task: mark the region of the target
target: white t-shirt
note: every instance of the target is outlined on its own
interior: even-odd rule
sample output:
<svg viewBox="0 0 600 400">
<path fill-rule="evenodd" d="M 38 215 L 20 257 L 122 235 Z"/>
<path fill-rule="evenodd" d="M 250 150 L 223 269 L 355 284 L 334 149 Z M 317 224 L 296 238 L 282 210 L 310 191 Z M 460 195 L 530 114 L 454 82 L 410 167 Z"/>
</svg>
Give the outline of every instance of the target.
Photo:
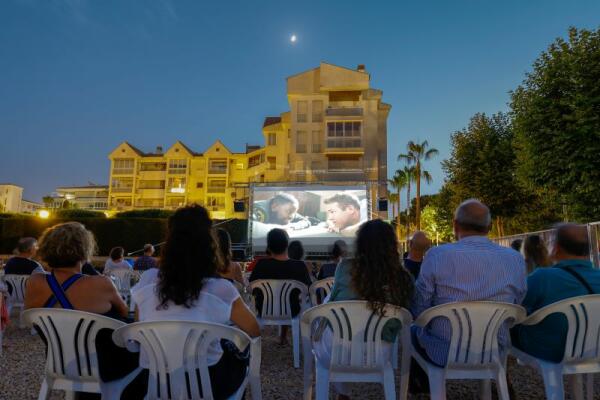
<svg viewBox="0 0 600 400">
<path fill-rule="evenodd" d="M 116 262 L 109 258 L 108 258 L 105 263 L 104 271 L 103 272 L 105 275 L 115 270 L 128 269 L 132 269 L 131 265 L 127 262 L 128 261 L 123 260 L 119 262 Z"/>
<path fill-rule="evenodd" d="M 233 302 L 239 298 L 239 292 L 227 279 L 209 278 L 205 280 L 198 299 L 194 302 L 193 306 L 189 308 L 169 302 L 167 308 L 160 307 L 160 302 L 157 292 L 158 269 L 153 268 L 143 273 L 138 284 L 133 287 L 131 291 L 133 299 L 138 308 L 140 321 L 151 321 L 174 320 L 219 323 L 226 325 L 231 324 L 230 319 Z M 222 351 L 219 341 L 214 341 L 208 349 L 208 365 L 215 365 L 221 357 Z M 143 351 L 140 358 L 140 365 L 148 369 L 148 361 Z"/>
</svg>

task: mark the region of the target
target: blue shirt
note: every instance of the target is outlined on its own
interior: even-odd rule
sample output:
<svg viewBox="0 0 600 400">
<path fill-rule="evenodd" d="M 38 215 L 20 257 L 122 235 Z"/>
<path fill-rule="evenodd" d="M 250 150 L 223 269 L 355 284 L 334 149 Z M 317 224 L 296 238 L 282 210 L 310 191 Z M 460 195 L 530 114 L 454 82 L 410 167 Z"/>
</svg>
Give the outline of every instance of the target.
<svg viewBox="0 0 600 400">
<path fill-rule="evenodd" d="M 493 301 L 520 304 L 526 292 L 526 269 L 523 257 L 513 249 L 497 245 L 484 236 L 468 236 L 455 243 L 435 247 L 429 250 L 424 258 L 416 285 L 415 297 L 411 309 L 415 317 L 433 306 L 452 302 L 469 301 Z M 442 318 L 436 318 L 424 329 L 417 329 L 417 338 L 429 357 L 438 365 L 445 365 L 447 360 L 451 330 L 449 320 Z M 500 331 L 500 343 L 508 343 L 508 333 L 506 329 Z"/>
<path fill-rule="evenodd" d="M 564 260 L 556 264 L 556 268 L 550 267 L 537 269 L 527 278 L 528 290 L 523 305 L 530 314 L 548 305 L 568 298 L 590 294 L 586 288 L 570 273 L 559 268 L 569 266 L 575 271 L 591 286 L 595 293 L 600 293 L 600 271 L 594 269 L 592 263 L 586 260 L 572 259 L 574 260 Z M 566 317 L 561 314 L 552 314 L 536 325 L 530 326 L 518 326 L 512 329 L 513 345 L 534 356 L 553 362 L 559 362 L 563 359 L 568 325 Z"/>
</svg>

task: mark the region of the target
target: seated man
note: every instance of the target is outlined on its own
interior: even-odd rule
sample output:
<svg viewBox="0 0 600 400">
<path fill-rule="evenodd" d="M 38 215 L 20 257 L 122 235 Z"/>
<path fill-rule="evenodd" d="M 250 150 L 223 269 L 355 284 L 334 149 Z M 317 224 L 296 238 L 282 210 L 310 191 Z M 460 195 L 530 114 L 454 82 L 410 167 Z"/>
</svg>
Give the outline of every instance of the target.
<svg viewBox="0 0 600 400">
<path fill-rule="evenodd" d="M 435 247 L 429 250 L 421 266 L 421 270 L 416 283 L 416 290 L 412 311 L 415 317 L 433 306 L 452 302 L 467 301 L 494 301 L 520 304 L 525 295 L 526 287 L 526 271 L 523 257 L 513 249 L 502 247 L 490 241 L 487 237 L 491 224 L 491 216 L 488 207 L 475 199 L 464 201 L 456 210 L 453 225 L 458 242 Z M 423 357 L 440 366 L 444 366 L 447 361 L 451 328 L 448 320 L 436 317 L 426 329 L 414 328 L 413 337 L 415 345 Z M 508 342 L 508 332 L 500 331 L 501 344 Z"/>
<path fill-rule="evenodd" d="M 418 277 L 425 253 L 431 246 L 431 242 L 424 231 L 416 231 L 413 235 L 409 242 L 409 250 L 404 260 L 404 266 L 416 280 Z"/>
<path fill-rule="evenodd" d="M 38 247 L 37 240 L 31 237 L 26 237 L 20 239 L 15 250 L 16 255 L 8 260 L 4 267 L 5 274 L 30 275 L 33 273 L 43 273 L 44 271 L 43 267 L 37 262 L 32 259 L 36 255 Z"/>
<path fill-rule="evenodd" d="M 311 285 L 311 280 L 305 264 L 303 261 L 289 259 L 288 252 L 289 236 L 283 229 L 275 228 L 270 231 L 267 236 L 267 247 L 270 257 L 258 260 L 249 278 L 249 282 L 262 279 L 294 280 L 304 283 L 307 287 Z M 298 315 L 301 309 L 299 296 L 296 290 L 292 290 L 290 296 L 290 301 L 292 316 Z M 257 310 L 260 314 L 263 302 L 262 293 L 255 291 L 256 305 Z M 281 343 L 286 343 L 287 327 L 283 326 L 281 333 Z"/>
<path fill-rule="evenodd" d="M 144 254 L 137 258 L 132 268 L 137 271 L 145 271 L 152 268 L 157 268 L 157 262 L 153 255 L 155 251 L 153 244 L 144 244 Z"/>
<path fill-rule="evenodd" d="M 594 268 L 590 260 L 590 245 L 586 226 L 571 224 L 561 224 L 556 230 L 556 235 L 551 255 L 556 264 L 552 267 L 536 269 L 527 279 L 528 291 L 523 303 L 529 315 L 545 306 L 568 298 L 596 293 L 600 293 L 600 271 Z M 561 362 L 563 357 L 567 331 L 567 321 L 565 316 L 561 314 L 555 314 L 549 316 L 537 325 L 529 326 L 516 326 L 511 332 L 514 346 L 536 357 L 553 362 Z"/>
</svg>

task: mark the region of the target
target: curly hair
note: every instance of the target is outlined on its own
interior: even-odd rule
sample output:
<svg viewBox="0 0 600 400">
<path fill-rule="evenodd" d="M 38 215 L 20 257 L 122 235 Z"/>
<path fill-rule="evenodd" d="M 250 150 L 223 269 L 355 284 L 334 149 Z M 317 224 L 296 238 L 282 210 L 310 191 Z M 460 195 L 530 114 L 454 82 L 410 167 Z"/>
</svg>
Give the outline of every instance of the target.
<svg viewBox="0 0 600 400">
<path fill-rule="evenodd" d="M 84 262 L 89 260 L 92 255 L 96 252 L 97 248 L 96 242 L 93 233 L 87 230 L 81 223 L 75 222 L 68 222 L 66 223 L 58 224 L 46 229 L 40 238 L 38 253 L 43 261 L 47 263 L 50 268 L 60 268 L 73 267 L 79 262 Z"/>
<path fill-rule="evenodd" d="M 355 245 L 355 254 L 351 269 L 352 283 L 353 287 L 361 298 L 369 302 L 369 307 L 381 316 L 386 303 L 407 308 L 414 292 L 414 284 L 409 272 L 401 265 L 397 240 L 392 226 L 381 220 L 372 220 L 362 224 L 357 233 Z"/>
<path fill-rule="evenodd" d="M 218 272 L 227 273 L 232 260 L 231 238 L 227 230 L 220 228 L 216 230 L 216 233 L 219 245 L 220 254 L 222 258 L 222 269 Z"/>
<path fill-rule="evenodd" d="M 168 309 L 168 302 L 172 301 L 175 305 L 182 305 L 187 308 L 191 308 L 199 297 L 205 279 L 218 276 L 217 271 L 221 270 L 223 263 L 219 248 L 212 227 L 212 222 L 206 209 L 198 205 L 191 205 L 177 210 L 168 220 L 167 233 L 165 243 L 162 247 L 157 287 L 160 306 Z"/>
</svg>

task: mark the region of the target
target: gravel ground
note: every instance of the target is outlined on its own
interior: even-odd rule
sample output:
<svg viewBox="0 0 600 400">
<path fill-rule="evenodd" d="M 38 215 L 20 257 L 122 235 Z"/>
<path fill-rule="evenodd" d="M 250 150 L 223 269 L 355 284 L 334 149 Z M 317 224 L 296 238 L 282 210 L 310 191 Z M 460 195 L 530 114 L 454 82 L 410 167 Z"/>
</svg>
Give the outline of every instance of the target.
<svg viewBox="0 0 600 400">
<path fill-rule="evenodd" d="M 5 331 L 3 354 L 0 358 L 0 400 L 27 399 L 36 399 L 42 379 L 44 362 L 44 347 L 39 337 L 31 335 L 29 330 L 16 328 L 14 324 Z M 287 399 L 302 399 L 302 369 L 293 369 L 291 346 L 280 346 L 277 342 L 275 329 L 267 329 L 263 337 L 262 370 L 261 368 L 263 396 L 264 400 Z M 545 399 L 541 377 L 531 369 L 517 365 L 511 360 L 509 366 L 509 375 L 518 399 Z M 478 398 L 477 383 L 451 380 L 448 384 L 448 398 L 464 400 Z M 383 399 L 383 392 L 378 384 L 354 384 L 352 399 Z M 600 380 L 596 379 L 595 392 L 599 394 L 594 397 L 600 399 Z M 64 399 L 61 392 L 53 392 L 52 400 Z M 411 399 L 426 399 L 430 396 L 410 396 Z M 332 392 L 330 398 L 335 398 Z"/>
</svg>

